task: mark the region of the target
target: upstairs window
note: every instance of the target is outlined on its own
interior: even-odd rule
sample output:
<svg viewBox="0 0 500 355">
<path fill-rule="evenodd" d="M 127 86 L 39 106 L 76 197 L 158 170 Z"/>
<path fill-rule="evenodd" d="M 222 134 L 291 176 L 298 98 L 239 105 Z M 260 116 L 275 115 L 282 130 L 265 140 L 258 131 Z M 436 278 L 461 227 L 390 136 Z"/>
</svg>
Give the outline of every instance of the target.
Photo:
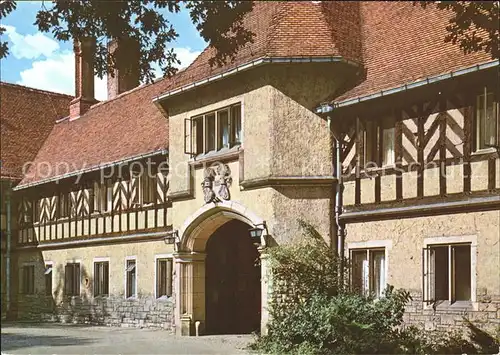
<svg viewBox="0 0 500 355">
<path fill-rule="evenodd" d="M 59 196 L 59 217 L 62 218 L 68 217 L 70 212 L 70 197 L 69 193 L 61 193 Z"/>
<path fill-rule="evenodd" d="M 156 175 L 149 176 L 147 172 L 141 176 L 140 181 L 140 193 L 142 200 L 142 204 L 152 204 L 156 203 L 157 178 Z"/>
<path fill-rule="evenodd" d="M 241 124 L 241 104 L 237 104 L 225 108 L 207 113 L 190 119 L 185 122 L 185 129 L 186 133 L 185 140 L 185 153 L 192 155 L 199 155 L 231 148 L 232 146 L 240 145 L 242 141 Z"/>
<path fill-rule="evenodd" d="M 386 286 L 385 273 L 385 248 L 377 248 L 375 249 L 356 249 L 351 251 L 352 271 L 351 284 L 354 290 L 359 292 L 364 295 L 373 294 L 377 297 L 382 297 Z"/>
<path fill-rule="evenodd" d="M 424 286 L 424 302 L 432 304 L 447 301 L 451 304 L 457 301 L 471 301 L 471 243 L 467 244 L 448 244 L 430 245 L 424 249 L 423 262 L 424 266 L 423 270 Z"/>
<path fill-rule="evenodd" d="M 499 101 L 494 92 L 490 91 L 485 87 L 481 94 L 477 95 L 476 100 L 476 150 L 486 149 L 492 147 L 499 146 L 500 135 L 499 130 L 500 130 L 499 115 Z"/>
<path fill-rule="evenodd" d="M 40 200 L 34 200 L 33 203 L 33 222 L 40 222 L 40 215 L 41 211 L 40 206 L 42 201 Z"/>
<path fill-rule="evenodd" d="M 365 129 L 363 137 L 364 145 L 363 158 L 363 164 L 366 168 L 367 165 L 375 167 L 380 166 L 389 166 L 395 164 L 395 151 L 394 147 L 395 139 L 395 125 L 393 117 L 387 117 L 378 122 L 368 121 L 365 124 Z"/>
<path fill-rule="evenodd" d="M 111 211 L 112 207 L 113 199 L 113 183 L 110 181 L 106 181 L 104 184 L 97 181 L 93 183 L 93 187 L 91 190 L 92 202 L 92 208 L 93 208 L 92 212 L 102 212 L 100 213 Z"/>
</svg>

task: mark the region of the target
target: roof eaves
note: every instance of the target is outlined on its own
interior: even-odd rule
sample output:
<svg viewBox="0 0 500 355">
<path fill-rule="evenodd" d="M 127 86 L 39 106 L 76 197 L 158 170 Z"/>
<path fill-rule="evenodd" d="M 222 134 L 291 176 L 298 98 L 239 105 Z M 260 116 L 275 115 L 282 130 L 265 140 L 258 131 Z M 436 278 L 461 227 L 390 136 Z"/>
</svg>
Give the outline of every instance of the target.
<svg viewBox="0 0 500 355">
<path fill-rule="evenodd" d="M 314 111 L 318 114 L 330 112 L 335 108 L 350 106 L 354 104 L 374 99 L 379 97 L 391 95 L 393 94 L 434 83 L 471 73 L 491 68 L 499 65 L 499 59 L 486 62 L 481 64 L 477 64 L 473 66 L 459 69 L 443 74 L 428 77 L 412 82 L 406 83 L 402 85 L 387 89 L 377 92 L 348 99 L 341 101 L 325 103 L 317 107 Z"/>
<path fill-rule="evenodd" d="M 168 149 L 161 149 L 148 153 L 140 154 L 111 162 L 97 165 L 65 174 L 39 180 L 31 183 L 21 184 L 12 189 L 16 191 L 43 184 L 83 174 L 103 169 L 110 167 L 127 163 L 137 160 L 159 155 L 164 155 L 168 154 Z"/>
<path fill-rule="evenodd" d="M 313 56 L 309 57 L 261 57 L 242 64 L 236 67 L 223 72 L 181 87 L 177 89 L 166 92 L 154 98 L 152 101 L 156 103 L 165 99 L 191 90 L 197 87 L 209 84 L 209 83 L 220 80 L 225 78 L 261 65 L 275 63 L 317 63 L 340 62 L 349 64 L 355 66 L 359 66 L 360 64 L 344 58 L 340 56 Z"/>
</svg>

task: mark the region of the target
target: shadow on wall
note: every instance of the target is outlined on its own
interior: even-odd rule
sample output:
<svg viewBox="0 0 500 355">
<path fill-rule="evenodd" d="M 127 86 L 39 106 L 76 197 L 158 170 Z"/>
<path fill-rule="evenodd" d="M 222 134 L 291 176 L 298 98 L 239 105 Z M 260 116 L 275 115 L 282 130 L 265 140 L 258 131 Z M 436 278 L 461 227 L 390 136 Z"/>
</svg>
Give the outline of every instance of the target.
<svg viewBox="0 0 500 355">
<path fill-rule="evenodd" d="M 100 325 L 105 323 L 105 319 L 109 316 L 107 309 L 107 298 L 92 297 L 92 289 L 93 281 L 91 276 L 84 266 L 80 263 L 80 280 L 76 281 L 80 284 L 80 294 L 75 296 L 64 294 L 68 291 L 65 289 L 65 269 L 63 265 L 58 265 L 52 271 L 54 287 L 51 295 L 45 295 L 45 289 L 39 290 L 38 294 L 32 295 L 18 294 L 17 311 L 18 319 L 23 320 L 60 322 L 65 323 L 79 323 Z M 39 262 L 42 263 L 41 268 L 45 269 L 45 263 L 40 254 Z"/>
<path fill-rule="evenodd" d="M 58 265 L 56 271 L 57 278 L 53 294 L 53 298 L 55 303 L 54 312 L 54 320 L 66 323 L 104 324 L 106 319 L 109 315 L 106 309 L 106 298 L 92 297 L 92 292 L 93 280 L 90 274 L 84 266 L 80 264 L 80 296 L 71 296 L 65 294 L 65 271 L 62 265 Z"/>
</svg>

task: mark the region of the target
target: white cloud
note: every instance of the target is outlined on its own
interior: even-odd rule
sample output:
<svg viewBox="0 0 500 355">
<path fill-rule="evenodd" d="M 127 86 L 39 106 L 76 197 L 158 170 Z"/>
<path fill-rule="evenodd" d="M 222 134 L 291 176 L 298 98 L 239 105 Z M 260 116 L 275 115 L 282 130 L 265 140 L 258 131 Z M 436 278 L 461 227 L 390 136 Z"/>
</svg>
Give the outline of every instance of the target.
<svg viewBox="0 0 500 355">
<path fill-rule="evenodd" d="M 175 53 L 176 51 L 177 57 L 181 63 L 179 67 L 180 68 L 184 68 L 190 65 L 196 58 L 201 52 L 199 51 L 192 51 L 191 48 L 187 47 L 177 47 L 179 48 L 174 48 Z"/>
<path fill-rule="evenodd" d="M 33 35 L 29 34 L 25 35 L 19 34 L 14 26 L 4 25 L 6 35 L 8 36 L 11 43 L 10 50 L 14 57 L 20 59 L 24 58 L 29 59 L 35 59 L 41 56 L 49 57 L 60 48 L 58 42 L 42 33 L 38 32 Z"/>
<path fill-rule="evenodd" d="M 18 84 L 24 85 L 40 89 L 73 95 L 75 91 L 74 86 L 74 73 L 75 68 L 73 51 L 54 51 L 49 58 L 33 61 L 31 68 L 25 70 L 20 73 L 21 80 L 18 81 Z M 186 67 L 199 55 L 200 51 L 193 51 L 189 48 L 180 48 L 174 48 L 181 63 L 180 68 Z M 95 80 L 95 97 L 99 100 L 106 100 L 107 96 L 107 78 L 99 79 L 96 75 Z M 162 73 L 156 62 L 153 67 L 157 77 L 161 77 Z"/>
<path fill-rule="evenodd" d="M 32 67 L 23 71 L 20 73 L 21 79 L 16 83 L 35 88 L 73 95 L 75 92 L 74 81 L 75 69 L 73 52 L 69 51 L 65 51 L 55 54 L 50 58 L 32 62 Z M 100 79 L 96 75 L 95 80 L 95 95 L 98 100 L 105 100 L 107 97 L 107 83 L 106 78 Z"/>
</svg>

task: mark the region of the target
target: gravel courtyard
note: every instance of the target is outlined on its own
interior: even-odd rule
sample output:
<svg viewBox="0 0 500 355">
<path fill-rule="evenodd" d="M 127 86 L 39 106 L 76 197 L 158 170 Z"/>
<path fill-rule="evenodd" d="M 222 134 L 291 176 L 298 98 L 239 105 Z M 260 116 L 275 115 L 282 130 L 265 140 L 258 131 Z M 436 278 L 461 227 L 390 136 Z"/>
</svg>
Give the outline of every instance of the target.
<svg viewBox="0 0 500 355">
<path fill-rule="evenodd" d="M 127 328 L 83 326 L 77 325 L 41 324 L 2 323 L 1 332 L 1 354 L 8 354 L 157 354 L 242 354 L 249 353 L 243 349 L 252 339 L 252 335 L 235 335 L 192 337 L 178 337 L 159 330 Z"/>
</svg>

